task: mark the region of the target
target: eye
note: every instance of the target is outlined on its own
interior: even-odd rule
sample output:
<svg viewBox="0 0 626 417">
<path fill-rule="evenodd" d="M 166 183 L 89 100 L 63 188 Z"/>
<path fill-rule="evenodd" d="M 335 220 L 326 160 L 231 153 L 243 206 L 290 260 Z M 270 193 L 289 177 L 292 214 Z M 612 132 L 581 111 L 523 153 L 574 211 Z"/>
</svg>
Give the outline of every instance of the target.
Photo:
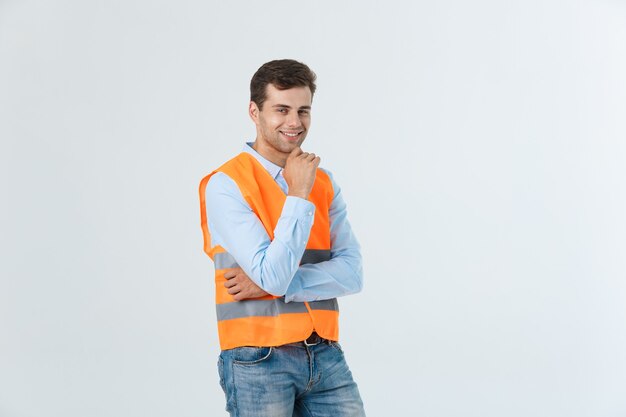
<svg viewBox="0 0 626 417">
<path fill-rule="evenodd" d="M 289 111 L 285 108 L 277 108 L 277 112 L 284 114 L 285 114 Z"/>
<path fill-rule="evenodd" d="M 299 114 L 302 115 L 308 116 L 310 113 L 310 111 L 308 110 L 299 110 Z"/>
</svg>

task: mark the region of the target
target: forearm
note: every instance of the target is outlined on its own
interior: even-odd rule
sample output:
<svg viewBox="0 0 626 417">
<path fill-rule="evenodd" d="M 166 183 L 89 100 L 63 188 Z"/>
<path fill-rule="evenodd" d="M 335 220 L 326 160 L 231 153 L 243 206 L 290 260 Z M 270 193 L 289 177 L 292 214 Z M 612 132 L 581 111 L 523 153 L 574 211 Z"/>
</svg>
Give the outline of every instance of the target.
<svg viewBox="0 0 626 417">
<path fill-rule="evenodd" d="M 299 266 L 312 227 L 315 207 L 311 202 L 295 197 L 287 197 L 274 231 L 274 239 L 270 240 L 267 232 L 256 215 L 240 196 L 240 192 L 232 180 L 224 175 L 216 174 L 207 184 L 207 211 L 210 229 L 215 241 L 222 246 L 253 281 L 264 290 L 273 295 L 284 295 Z"/>
<path fill-rule="evenodd" d="M 288 198 L 280 218 L 274 231 L 274 239 L 264 238 L 251 239 L 243 246 L 236 236 L 231 237 L 232 242 L 225 242 L 227 249 L 238 262 L 240 266 L 256 284 L 269 293 L 278 296 L 284 295 L 298 268 L 308 240 L 312 224 L 312 217 L 300 214 L 311 212 L 314 208 L 310 202 L 297 198 Z"/>
<path fill-rule="evenodd" d="M 343 259 L 336 259 L 316 264 L 308 264 L 300 266 L 290 284 L 285 295 L 285 302 L 298 301 L 315 301 L 335 298 L 352 294 L 361 291 L 363 284 L 363 276 L 360 264 L 355 268 L 355 265 Z"/>
</svg>

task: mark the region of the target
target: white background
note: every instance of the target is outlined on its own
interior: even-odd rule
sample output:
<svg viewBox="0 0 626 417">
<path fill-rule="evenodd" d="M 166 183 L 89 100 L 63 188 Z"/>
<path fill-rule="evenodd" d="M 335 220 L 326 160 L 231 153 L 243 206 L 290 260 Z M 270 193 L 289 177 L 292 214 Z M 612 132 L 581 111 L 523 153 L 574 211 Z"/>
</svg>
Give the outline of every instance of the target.
<svg viewBox="0 0 626 417">
<path fill-rule="evenodd" d="M 366 284 L 363 293 L 342 299 L 342 342 L 370 416 L 487 417 L 607 417 L 626 416 L 626 2 L 616 0 L 444 1 L 334 2 L 153 0 L 69 1 L 0 0 L 0 417 L 193 417 L 226 415 L 215 367 L 218 351 L 211 263 L 202 251 L 197 188 L 200 178 L 239 151 L 244 141 L 254 139 L 254 127 L 247 117 L 249 78 L 262 63 L 275 58 L 295 58 L 309 64 L 319 76 L 311 130 L 304 149 L 318 153 L 342 187 L 365 258 Z"/>
</svg>

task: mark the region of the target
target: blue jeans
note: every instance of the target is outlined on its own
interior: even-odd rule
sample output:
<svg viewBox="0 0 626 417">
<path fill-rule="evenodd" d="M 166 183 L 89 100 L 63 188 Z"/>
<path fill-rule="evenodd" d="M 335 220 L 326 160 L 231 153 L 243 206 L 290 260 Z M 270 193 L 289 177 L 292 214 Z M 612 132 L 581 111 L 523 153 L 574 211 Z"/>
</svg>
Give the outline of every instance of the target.
<svg viewBox="0 0 626 417">
<path fill-rule="evenodd" d="M 348 367 L 339 343 L 324 341 L 314 346 L 305 346 L 302 342 L 283 345 L 278 347 L 241 347 L 222 351 L 219 357 L 218 366 L 221 385 L 226 395 L 226 410 L 234 417 L 365 417 L 363 406 L 357 386 Z"/>
</svg>

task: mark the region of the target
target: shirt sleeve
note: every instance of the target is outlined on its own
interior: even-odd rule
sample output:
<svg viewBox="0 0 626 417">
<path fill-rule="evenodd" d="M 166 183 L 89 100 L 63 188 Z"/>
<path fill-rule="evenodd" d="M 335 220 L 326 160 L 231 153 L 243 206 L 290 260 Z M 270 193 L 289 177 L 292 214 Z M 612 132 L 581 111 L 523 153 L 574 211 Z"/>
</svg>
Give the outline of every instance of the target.
<svg viewBox="0 0 626 417">
<path fill-rule="evenodd" d="M 315 204 L 298 197 L 288 195 L 274 231 L 274 241 L 270 239 L 260 220 L 242 196 L 237 184 L 224 173 L 218 172 L 211 177 L 206 187 L 206 208 L 209 228 L 214 242 L 220 245 L 231 254 L 243 270 L 256 284 L 269 293 L 278 296 L 285 294 L 298 268 L 306 246 L 314 220 Z"/>
<path fill-rule="evenodd" d="M 306 264 L 299 267 L 288 288 L 285 295 L 285 301 L 314 301 L 334 298 L 359 292 L 362 288 L 363 282 L 362 259 L 360 251 L 360 246 L 353 232 L 347 217 L 347 208 L 340 189 L 329 172 L 325 171 L 330 177 L 334 191 L 334 197 L 329 210 L 331 241 L 331 259 L 317 264 Z"/>
</svg>

